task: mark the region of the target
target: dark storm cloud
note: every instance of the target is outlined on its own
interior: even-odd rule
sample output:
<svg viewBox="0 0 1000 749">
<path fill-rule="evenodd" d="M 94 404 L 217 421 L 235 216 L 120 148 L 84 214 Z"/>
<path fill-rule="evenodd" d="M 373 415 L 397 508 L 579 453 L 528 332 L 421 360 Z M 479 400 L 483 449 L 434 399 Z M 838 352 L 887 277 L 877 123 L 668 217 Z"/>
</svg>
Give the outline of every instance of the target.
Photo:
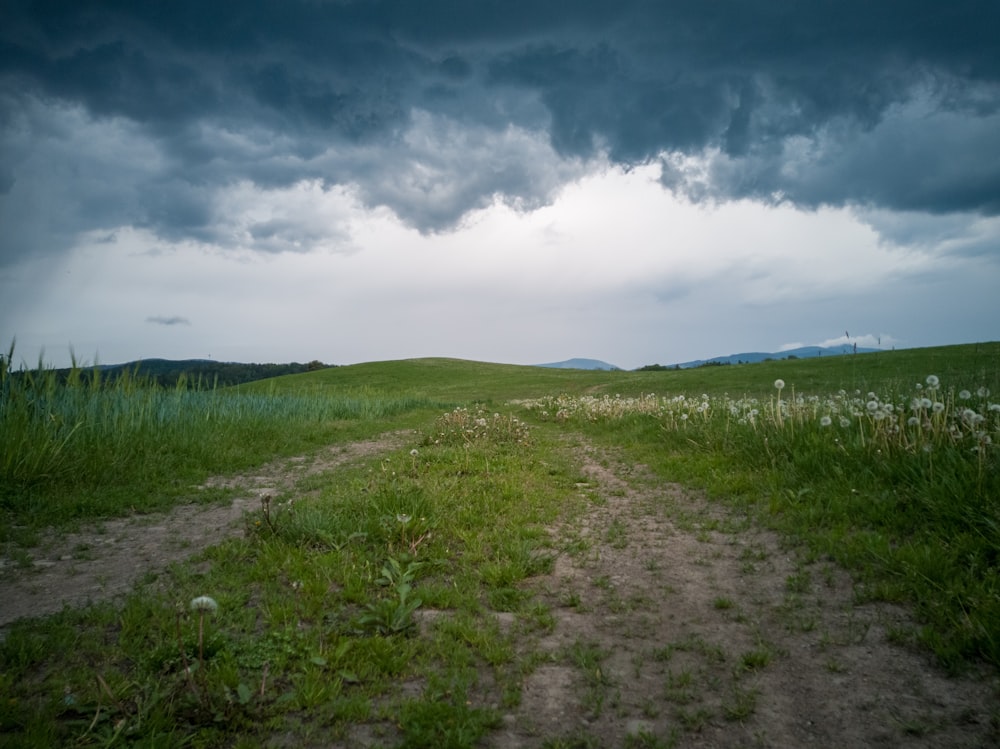
<svg viewBox="0 0 1000 749">
<path fill-rule="evenodd" d="M 713 2 L 591 2 L 411 0 L 266 0 L 226 3 L 162 0 L 112 2 L 3 0 L 0 63 L 0 220 L 20 222 L 0 243 L 6 259 L 35 249 L 53 220 L 29 220 L 21 209 L 58 194 L 57 234 L 124 223 L 150 228 L 160 236 L 218 240 L 215 191 L 243 180 L 274 188 L 309 180 L 353 186 L 365 203 L 386 205 L 421 231 L 447 229 L 465 213 L 498 199 L 529 208 L 546 202 L 586 159 L 603 155 L 625 166 L 661 159 L 665 185 L 694 197 L 784 200 L 807 206 L 853 203 L 890 209 L 997 214 L 1000 210 L 1000 4 L 992 2 L 717 0 Z M 93 153 L 72 125 L 83 118 L 94 133 L 107 124 L 105 149 Z M 127 135 L 126 154 L 116 153 L 115 133 Z M 543 154 L 529 133 L 554 150 Z"/>
</svg>

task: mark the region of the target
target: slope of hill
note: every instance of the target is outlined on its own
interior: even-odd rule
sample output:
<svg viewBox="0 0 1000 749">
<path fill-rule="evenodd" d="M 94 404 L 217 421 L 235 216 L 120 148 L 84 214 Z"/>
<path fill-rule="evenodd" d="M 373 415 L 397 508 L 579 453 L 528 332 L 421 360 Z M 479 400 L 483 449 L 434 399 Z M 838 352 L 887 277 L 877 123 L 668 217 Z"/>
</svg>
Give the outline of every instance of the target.
<svg viewBox="0 0 1000 749">
<path fill-rule="evenodd" d="M 773 383 L 779 377 L 798 392 L 822 393 L 835 392 L 842 388 L 870 390 L 885 382 L 921 382 L 929 373 L 940 377 L 941 382 L 973 388 L 983 386 L 1000 393 L 1000 342 L 993 342 L 918 349 L 904 349 L 847 356 L 829 356 L 776 360 L 746 365 L 636 371 L 581 370 L 479 362 L 441 358 L 412 359 L 345 365 L 297 375 L 291 375 L 240 386 L 250 392 L 299 392 L 324 391 L 392 397 L 404 395 L 456 405 L 472 402 L 500 404 L 509 400 L 564 394 L 619 394 L 631 396 L 653 393 L 753 394 L 766 397 L 774 392 Z"/>
</svg>

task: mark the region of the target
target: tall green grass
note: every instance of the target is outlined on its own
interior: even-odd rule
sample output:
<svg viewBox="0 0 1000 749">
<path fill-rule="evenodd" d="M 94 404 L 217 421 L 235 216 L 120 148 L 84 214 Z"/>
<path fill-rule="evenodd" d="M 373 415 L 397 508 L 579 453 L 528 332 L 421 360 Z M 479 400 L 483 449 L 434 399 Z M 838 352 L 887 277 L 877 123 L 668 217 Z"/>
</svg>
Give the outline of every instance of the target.
<svg viewBox="0 0 1000 749">
<path fill-rule="evenodd" d="M 354 395 L 245 392 L 237 389 L 189 388 L 185 382 L 168 391 L 128 372 L 112 379 L 103 379 L 98 369 L 85 373 L 75 366 L 64 383 L 42 364 L 35 370 L 10 371 L 13 348 L 7 357 L 0 356 L 0 507 L 9 514 L 38 522 L 58 522 L 67 518 L 114 513 L 130 507 L 141 510 L 157 506 L 157 496 L 212 473 L 236 470 L 291 452 L 311 449 L 337 440 L 346 423 L 378 422 L 430 404 L 409 396 L 377 398 Z"/>
</svg>

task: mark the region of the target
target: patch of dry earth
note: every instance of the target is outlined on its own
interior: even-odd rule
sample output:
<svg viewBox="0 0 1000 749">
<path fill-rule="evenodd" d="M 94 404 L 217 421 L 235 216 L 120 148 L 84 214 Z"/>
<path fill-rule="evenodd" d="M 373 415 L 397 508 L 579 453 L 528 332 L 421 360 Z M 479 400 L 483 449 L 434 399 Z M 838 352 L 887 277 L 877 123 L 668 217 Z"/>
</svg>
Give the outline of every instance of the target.
<svg viewBox="0 0 1000 749">
<path fill-rule="evenodd" d="M 404 433 L 388 433 L 375 439 L 332 446 L 311 456 L 287 458 L 269 463 L 247 475 L 212 477 L 200 489 L 212 487 L 235 489 L 239 495 L 228 505 L 183 504 L 166 513 L 138 515 L 97 523 L 73 533 L 48 534 L 37 547 L 21 551 L 21 558 L 15 565 L 9 548 L 0 560 L 0 628 L 20 618 L 54 613 L 66 606 L 75 607 L 125 594 L 140 577 L 185 559 L 231 535 L 242 532 L 241 521 L 245 512 L 259 507 L 263 496 L 277 496 L 292 489 L 299 479 L 335 469 L 340 465 L 403 446 L 408 436 Z"/>
<path fill-rule="evenodd" d="M 997 745 L 995 674 L 948 679 L 922 654 L 891 644 L 887 632 L 906 620 L 906 613 L 895 606 L 853 605 L 853 585 L 846 573 L 825 562 L 806 564 L 774 534 L 724 511 L 677 485 L 656 483 L 642 467 L 627 466 L 586 445 L 579 451 L 594 506 L 585 517 L 555 531 L 574 552 L 561 554 L 551 575 L 541 581 L 543 593 L 556 609 L 556 627 L 533 644 L 550 657 L 527 678 L 519 708 L 505 716 L 504 727 L 486 744 L 493 749 L 548 746 L 815 747 L 982 747 Z"/>
</svg>

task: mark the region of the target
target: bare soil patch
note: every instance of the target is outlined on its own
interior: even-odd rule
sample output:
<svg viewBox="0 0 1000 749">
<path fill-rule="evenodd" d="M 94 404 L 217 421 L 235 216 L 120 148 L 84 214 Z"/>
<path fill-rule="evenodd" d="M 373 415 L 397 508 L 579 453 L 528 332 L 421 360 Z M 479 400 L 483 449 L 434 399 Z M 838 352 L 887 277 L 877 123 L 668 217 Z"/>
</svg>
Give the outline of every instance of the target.
<svg viewBox="0 0 1000 749">
<path fill-rule="evenodd" d="M 505 717 L 504 726 L 487 744 L 494 749 L 521 747 L 659 746 L 702 747 L 984 747 L 997 745 L 995 673 L 949 679 L 924 654 L 890 643 L 889 632 L 907 619 L 906 611 L 887 605 L 853 605 L 853 583 L 845 572 L 824 561 L 805 562 L 776 535 L 721 509 L 682 487 L 653 480 L 648 472 L 584 445 L 577 448 L 593 505 L 587 515 L 554 531 L 567 551 L 558 558 L 553 574 L 537 582 L 556 611 L 556 627 L 533 643 L 549 656 L 527 679 L 519 708 Z"/>
<path fill-rule="evenodd" d="M 167 513 L 137 515 L 93 524 L 74 533 L 48 534 L 37 547 L 18 550 L 16 562 L 13 549 L 6 549 L 0 559 L 0 628 L 19 618 L 41 616 L 126 593 L 141 576 L 185 559 L 231 535 L 242 532 L 241 521 L 246 511 L 259 507 L 262 498 L 291 490 L 300 478 L 336 469 L 340 465 L 403 446 L 408 435 L 390 432 L 375 439 L 332 446 L 313 455 L 287 458 L 263 465 L 251 474 L 210 478 L 201 488 L 216 487 L 235 489 L 239 494 L 230 504 L 209 506 L 198 504 L 181 505 Z"/>
</svg>

